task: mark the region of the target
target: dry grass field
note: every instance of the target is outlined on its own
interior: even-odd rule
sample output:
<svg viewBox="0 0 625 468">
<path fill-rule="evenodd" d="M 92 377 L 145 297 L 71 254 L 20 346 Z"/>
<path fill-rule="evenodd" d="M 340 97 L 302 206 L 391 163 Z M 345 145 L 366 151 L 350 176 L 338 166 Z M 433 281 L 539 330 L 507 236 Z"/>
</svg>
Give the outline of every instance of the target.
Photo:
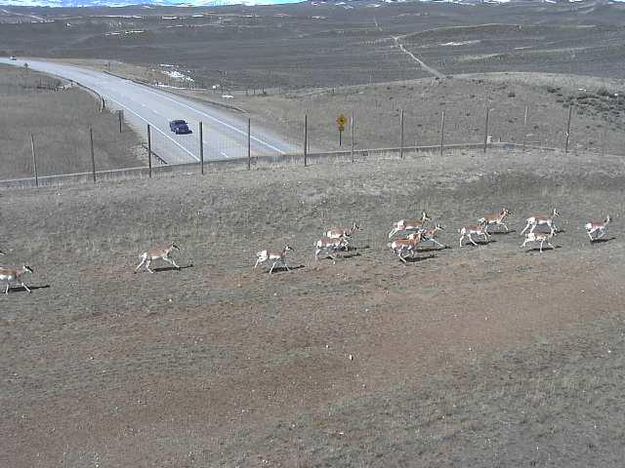
<svg viewBox="0 0 625 468">
<path fill-rule="evenodd" d="M 0 467 L 157 466 L 161 467 L 510 466 L 563 467 L 622 466 L 624 429 L 625 329 L 623 306 L 625 178 L 622 156 L 624 140 L 623 6 L 600 1 L 560 4 L 459 5 L 428 3 L 375 4 L 365 0 L 348 5 L 311 3 L 279 7 L 62 9 L 10 8 L 0 10 L 0 54 L 66 59 L 145 81 L 161 81 L 164 71 L 177 70 L 194 78 L 196 99 L 217 100 L 223 91 L 235 95 L 228 102 L 301 143 L 303 113 L 308 113 L 311 150 L 337 149 L 336 116 L 356 114 L 355 148 L 399 146 L 399 110 L 405 110 L 405 145 L 438 145 L 441 111 L 445 112 L 445 143 L 482 142 L 485 108 L 489 107 L 491 139 L 563 148 L 569 107 L 574 109 L 568 152 L 500 150 L 407 154 L 405 159 L 370 156 L 354 164 L 326 161 L 306 167 L 279 165 L 185 175 L 1 192 L 0 265 L 30 265 L 35 272 L 25 278 L 33 293 L 17 288 L 0 298 L 0 435 Z M 127 128 L 119 136 L 115 115 L 99 113 L 95 99 L 80 89 L 56 90 L 57 80 L 28 71 L 0 67 L 0 179 L 32 175 L 29 133 L 35 133 L 40 174 L 90 171 L 88 126 L 94 126 L 98 169 L 142 165 L 138 138 Z M 447 249 L 425 248 L 405 265 L 387 247 L 391 223 L 425 211 L 445 227 L 439 239 Z M 457 229 L 505 206 L 511 209 L 511 232 L 493 234 L 491 242 L 459 248 Z M 525 217 L 558 207 L 556 249 L 520 248 Z M 327 228 L 356 221 L 363 228 L 336 262 L 313 259 L 313 245 Z M 173 254 L 182 269 L 155 262 L 155 274 L 134 271 L 140 254 L 155 243 L 175 241 L 182 250 Z M 253 267 L 257 250 L 282 247 L 291 244 L 290 271 Z M 604 240 L 590 243 L 582 225 L 610 214 L 614 219 Z M 435 79 L 407 55 L 411 52 L 446 77 Z"/>
<path fill-rule="evenodd" d="M 236 105 L 250 113 L 252 117 L 287 134 L 295 141 L 303 142 L 303 115 L 308 114 L 309 142 L 313 148 L 339 149 L 338 131 L 335 121 L 339 113 L 355 117 L 355 148 L 374 148 L 399 147 L 401 139 L 400 114 L 404 109 L 404 145 L 438 145 L 440 141 L 441 112 L 445 112 L 444 143 L 480 143 L 484 140 L 486 106 L 490 108 L 489 133 L 493 141 L 517 142 L 556 148 L 565 147 L 569 105 L 574 106 L 568 147 L 573 151 L 587 151 L 621 153 L 625 140 L 625 83 L 621 80 L 610 80 L 588 77 L 534 73 L 469 74 L 443 81 L 431 78 L 373 85 L 354 86 L 337 89 L 295 91 L 281 95 L 237 97 Z M 351 146 L 350 128 L 344 132 L 344 150 Z M 202 92 L 191 93 L 202 97 Z"/>
<path fill-rule="evenodd" d="M 37 158 L 38 175 L 47 175 L 92 171 L 89 128 L 93 127 L 96 164 L 97 170 L 140 166 L 145 164 L 141 161 L 140 143 L 136 134 L 124 124 L 120 135 L 117 116 L 108 112 L 99 112 L 99 100 L 82 89 L 75 87 L 64 89 L 60 80 L 29 70 L 0 65 L 0 179 L 33 177 L 33 167 L 30 135 L 34 135 Z"/>
<path fill-rule="evenodd" d="M 625 9 L 621 4 L 602 1 L 554 4 L 522 2 L 505 5 L 462 5 L 433 2 L 378 3 L 368 0 L 347 5 L 315 2 L 281 6 L 250 7 L 242 6 L 211 8 L 144 8 L 30 9 L 8 8 L 0 16 L 0 53 L 65 58 L 91 58 L 126 62 L 154 68 L 160 64 L 174 64 L 204 87 L 219 83 L 229 90 L 244 90 L 248 88 L 296 89 L 306 87 L 329 87 L 413 79 L 430 76 L 393 42 L 397 36 L 405 48 L 445 75 L 511 71 L 561 73 L 616 77 L 622 76 L 624 33 L 622 27 Z M 48 21 L 23 22 L 25 12 Z"/>
<path fill-rule="evenodd" d="M 0 366 L 7 371 L 0 385 L 0 433 L 4 434 L 0 465 L 13 467 L 68 466 L 620 466 L 623 454 L 623 254 L 624 172 L 621 158 L 575 154 L 499 151 L 388 159 L 361 163 L 277 168 L 214 174 L 2 193 L 3 207 L 0 234 L 5 263 L 32 265 L 32 295 L 18 289 L 2 297 Z M 447 228 L 439 239 L 451 247 L 424 252 L 404 266 L 385 246 L 391 223 L 424 209 Z M 494 235 L 490 244 L 458 249 L 456 228 L 504 205 L 512 209 L 511 233 Z M 561 213 L 554 250 L 519 249 L 524 217 L 556 207 Z M 328 226 L 354 221 L 363 227 L 342 259 L 314 262 L 312 244 Z M 140 253 L 155 242 L 175 240 L 183 250 L 175 256 L 182 270 L 155 264 L 157 272 L 132 274 Z M 293 248 L 290 271 L 252 270 L 255 252 L 268 246 L 279 248 L 286 240 Z M 604 242 L 590 243 L 582 227 L 587 220 L 609 215 L 615 220 Z"/>
</svg>

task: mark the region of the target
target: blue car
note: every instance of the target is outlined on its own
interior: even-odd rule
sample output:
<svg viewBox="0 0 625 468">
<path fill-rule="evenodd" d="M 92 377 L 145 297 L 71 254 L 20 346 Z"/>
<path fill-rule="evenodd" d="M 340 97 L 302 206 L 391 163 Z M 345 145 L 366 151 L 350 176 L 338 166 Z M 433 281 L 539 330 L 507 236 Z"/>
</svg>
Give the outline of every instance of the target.
<svg viewBox="0 0 625 468">
<path fill-rule="evenodd" d="M 186 121 L 182 120 L 174 120 L 169 122 L 170 127 L 171 131 L 175 133 L 176 134 L 187 134 L 192 133 Z"/>
</svg>

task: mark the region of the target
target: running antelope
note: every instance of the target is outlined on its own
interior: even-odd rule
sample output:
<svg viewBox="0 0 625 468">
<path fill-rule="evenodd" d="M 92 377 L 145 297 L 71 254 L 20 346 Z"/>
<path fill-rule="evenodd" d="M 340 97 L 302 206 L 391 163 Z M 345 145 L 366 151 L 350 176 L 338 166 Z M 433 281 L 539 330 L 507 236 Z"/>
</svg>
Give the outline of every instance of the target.
<svg viewBox="0 0 625 468">
<path fill-rule="evenodd" d="M 505 220 L 512 212 L 506 208 L 503 208 L 500 213 L 493 214 L 489 214 L 479 219 L 477 223 L 484 225 L 487 229 L 489 225 L 503 226 L 508 233 L 509 229 L 505 221 Z"/>
<path fill-rule="evenodd" d="M 361 229 L 358 225 L 354 222 L 351 228 L 335 227 L 325 232 L 324 236 L 331 239 L 344 239 L 346 247 L 348 243 L 347 240 L 352 237 L 355 232 Z"/>
<path fill-rule="evenodd" d="M 332 258 L 334 265 L 336 262 L 336 253 L 347 246 L 347 241 L 343 238 L 337 238 L 323 237 L 315 243 L 315 258 L 318 262 L 319 258 L 319 254 L 322 252 L 326 252 L 326 257 Z"/>
<path fill-rule="evenodd" d="M 462 247 L 464 238 L 467 238 L 473 245 L 477 246 L 478 244 L 473 240 L 472 235 L 480 236 L 484 236 L 484 241 L 490 241 L 490 235 L 487 231 L 486 225 L 480 224 L 481 225 L 467 226 L 463 227 L 458 231 L 461 236 L 459 242 L 459 246 Z"/>
<path fill-rule="evenodd" d="M 584 225 L 584 227 L 589 237 L 591 242 L 598 239 L 602 238 L 605 234 L 607 229 L 607 225 L 611 222 L 611 217 L 609 214 L 603 222 L 589 222 Z M 593 238 L 593 233 L 595 235 Z"/>
<path fill-rule="evenodd" d="M 31 293 L 31 291 L 23 281 L 21 278 L 24 273 L 28 272 L 32 273 L 33 271 L 29 266 L 24 265 L 20 268 L 0 267 L 0 281 L 5 281 L 6 285 L 5 294 L 8 294 L 10 287 L 11 282 L 18 282 L 27 292 Z"/>
<path fill-rule="evenodd" d="M 445 245 L 444 245 L 435 239 L 439 232 L 445 229 L 441 225 L 437 223 L 435 227 L 427 229 L 421 231 L 422 241 L 424 243 L 430 241 L 435 244 L 442 248 L 445 248 Z"/>
<path fill-rule="evenodd" d="M 406 231 L 415 231 L 424 228 L 426 222 L 432 220 L 425 211 L 423 211 L 420 219 L 404 219 L 397 222 L 393 224 L 393 229 L 389 232 L 388 237 L 390 239 L 399 232 Z"/>
<path fill-rule="evenodd" d="M 550 234 L 555 235 L 558 229 L 554 221 L 555 217 L 560 216 L 555 207 L 550 215 L 535 215 L 530 217 L 526 219 L 526 224 L 525 228 L 521 232 L 521 236 L 529 228 L 531 228 L 529 232 L 533 233 L 537 226 L 542 225 L 547 225 L 550 229 Z"/>
<path fill-rule="evenodd" d="M 525 247 L 526 244 L 530 242 L 540 242 L 540 253 L 544 252 L 543 251 L 543 244 L 547 242 L 547 245 L 553 249 L 556 248 L 550 243 L 550 239 L 555 235 L 552 232 L 548 233 L 542 233 L 530 232 L 526 234 L 525 239 L 523 243 L 520 247 L 521 248 Z"/>
<path fill-rule="evenodd" d="M 278 263 L 280 263 L 285 267 L 287 271 L 291 271 L 290 270 L 286 261 L 286 256 L 287 252 L 295 250 L 285 243 L 284 249 L 280 252 L 265 250 L 263 250 L 256 253 L 257 259 L 256 263 L 254 267 L 255 268 L 260 264 L 269 261 L 273 261 L 272 265 L 269 272 L 271 274 Z"/>
<path fill-rule="evenodd" d="M 176 269 L 180 270 L 180 267 L 169 256 L 173 250 L 180 250 L 179 247 L 172 242 L 166 245 L 156 246 L 145 252 L 140 255 L 141 263 L 135 268 L 135 273 L 145 264 L 147 271 L 154 274 L 154 271 L 150 269 L 151 262 L 156 260 L 161 259 L 173 265 Z"/>
<path fill-rule="evenodd" d="M 404 252 L 409 253 L 412 259 L 417 251 L 418 245 L 423 241 L 422 232 L 418 231 L 420 232 L 413 233 L 408 236 L 408 238 L 402 239 L 398 239 L 387 245 L 397 254 L 399 258 L 402 262 L 406 263 L 405 257 L 403 254 Z"/>
</svg>

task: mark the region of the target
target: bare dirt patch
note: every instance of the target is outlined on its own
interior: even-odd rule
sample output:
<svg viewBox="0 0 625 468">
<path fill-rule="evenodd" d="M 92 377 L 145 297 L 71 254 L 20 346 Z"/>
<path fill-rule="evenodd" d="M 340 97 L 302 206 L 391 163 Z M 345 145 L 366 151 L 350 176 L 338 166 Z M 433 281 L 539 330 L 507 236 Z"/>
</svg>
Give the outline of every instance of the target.
<svg viewBox="0 0 625 468">
<path fill-rule="evenodd" d="M 265 466 L 381 465 L 411 463 L 447 466 L 462 463 L 485 466 L 515 460 L 520 464 L 569 462 L 613 464 L 621 447 L 619 436 L 622 374 L 620 361 L 603 360 L 608 351 L 621 352 L 623 241 L 619 233 L 624 209 L 622 160 L 612 157 L 500 151 L 346 164 L 289 167 L 117 183 L 5 193 L 1 234 L 6 263 L 29 262 L 36 270 L 29 283 L 40 288 L 29 295 L 18 290 L 2 298 L 0 363 L 8 372 L 1 384 L 0 431 L 5 435 L 3 458 L 12 466 L 66 465 Z M 425 209 L 448 228 L 440 239 L 452 248 L 419 254 L 422 260 L 403 266 L 386 246 L 390 223 Z M 512 209 L 514 233 L 496 235 L 488 246 L 457 248 L 456 228 L 504 205 Z M 519 248 L 523 219 L 534 211 L 546 211 L 555 205 L 562 214 L 555 250 L 543 253 Z M 326 227 L 357 221 L 365 228 L 355 237 L 350 258 L 314 263 L 312 245 Z M 176 259 L 185 269 L 133 274 L 139 253 L 156 241 L 174 239 L 184 248 Z M 290 263 L 301 268 L 272 275 L 252 268 L 256 250 L 280 246 L 285 240 L 296 249 Z M 583 231 L 583 222 L 610 213 L 615 219 L 607 242 L 591 245 Z M 566 438 L 568 451 L 544 451 L 540 447 L 562 447 Z"/>
</svg>

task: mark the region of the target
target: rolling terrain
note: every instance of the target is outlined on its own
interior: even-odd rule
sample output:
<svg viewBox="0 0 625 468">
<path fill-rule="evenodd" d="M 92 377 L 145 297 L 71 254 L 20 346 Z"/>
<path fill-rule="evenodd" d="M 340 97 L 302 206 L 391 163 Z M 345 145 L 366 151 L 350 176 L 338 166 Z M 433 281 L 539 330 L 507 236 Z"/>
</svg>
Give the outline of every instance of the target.
<svg viewBox="0 0 625 468">
<path fill-rule="evenodd" d="M 113 466 L 335 466 L 409 464 L 440 466 L 508 464 L 542 466 L 619 466 L 622 419 L 622 264 L 623 168 L 620 158 L 533 152 L 496 151 L 374 160 L 361 163 L 278 168 L 205 175 L 3 193 L 3 263 L 29 263 L 36 273 L 26 279 L 34 293 L 15 290 L 2 298 L 0 365 L 9 370 L 1 385 L 0 432 L 5 433 L 2 463 L 15 467 L 108 465 Z M 385 246 L 391 223 L 424 209 L 447 228 L 439 238 L 451 248 L 423 252 L 405 266 Z M 511 233 L 494 235 L 491 244 L 458 248 L 456 229 L 504 206 L 512 208 Z M 554 250 L 519 249 L 524 217 L 556 207 L 561 213 Z M 342 259 L 314 262 L 312 245 L 325 228 L 354 221 L 363 227 Z M 133 273 L 139 254 L 153 244 L 173 240 L 183 249 L 174 255 L 182 270 L 155 263 L 156 273 Z M 267 268 L 252 269 L 257 250 L 280 247 L 287 241 L 295 250 L 289 259 L 293 270 L 267 274 Z M 590 218 L 602 218 L 610 213 L 615 220 L 605 241 L 591 244 L 581 226 Z"/>
</svg>

